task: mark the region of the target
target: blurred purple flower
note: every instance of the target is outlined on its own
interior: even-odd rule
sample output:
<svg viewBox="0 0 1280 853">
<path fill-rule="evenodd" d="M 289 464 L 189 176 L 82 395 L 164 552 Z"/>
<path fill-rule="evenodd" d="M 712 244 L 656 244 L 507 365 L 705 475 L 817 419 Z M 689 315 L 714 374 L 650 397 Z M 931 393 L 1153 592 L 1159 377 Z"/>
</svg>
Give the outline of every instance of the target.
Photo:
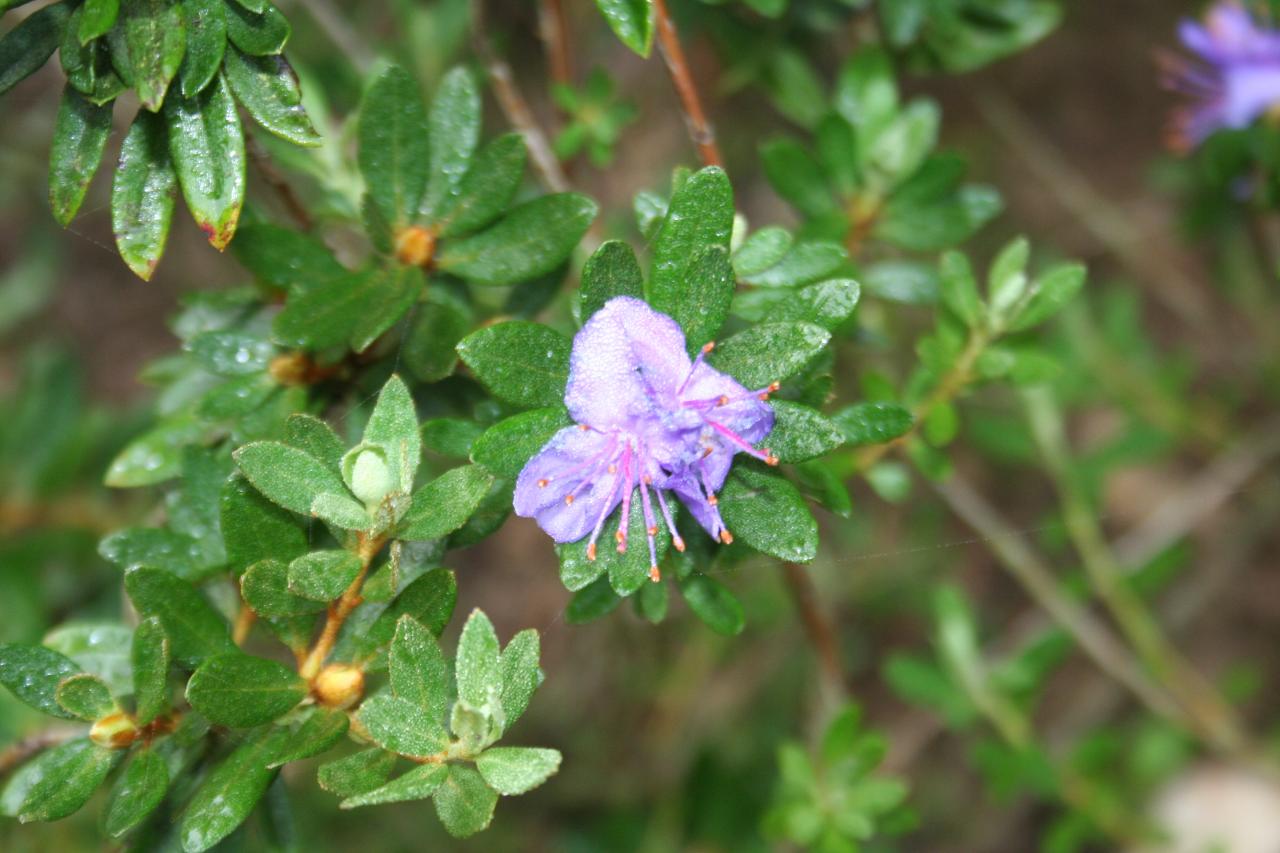
<svg viewBox="0 0 1280 853">
<path fill-rule="evenodd" d="M 618 552 L 627 550 L 631 503 L 637 490 L 642 505 L 651 561 L 650 577 L 658 579 L 655 538 L 658 528 L 653 503 L 657 505 L 678 551 L 685 547 L 674 526 L 666 492 L 678 497 L 710 535 L 726 543 L 733 541 L 718 511 L 716 494 L 726 479 L 735 453 L 742 452 L 776 465 L 772 452 L 753 447 L 771 431 L 774 419 L 772 408 L 763 402 L 778 385 L 750 391 L 703 360 L 713 345 L 708 343 L 693 361 L 687 356 L 685 336 L 677 322 L 633 297 L 615 297 L 590 318 L 574 339 L 565 403 L 576 424 L 559 431 L 525 466 L 517 481 L 513 503 L 518 516 L 531 517 L 558 543 L 575 542 L 588 535 L 587 559 L 595 560 L 598 538 L 608 516 L 621 503 L 621 521 L 616 535 Z"/>
<path fill-rule="evenodd" d="M 1178 31 L 1184 45 L 1196 54 L 1199 61 L 1171 55 L 1161 57 L 1166 87 L 1188 97 L 1192 101 L 1174 112 L 1170 142 L 1177 148 L 1186 149 L 1201 142 L 1216 130 L 1244 128 L 1280 100 L 1280 31 L 1260 26 L 1245 8 L 1232 0 L 1220 0 L 1205 15 L 1203 24 L 1184 19 Z"/>
</svg>

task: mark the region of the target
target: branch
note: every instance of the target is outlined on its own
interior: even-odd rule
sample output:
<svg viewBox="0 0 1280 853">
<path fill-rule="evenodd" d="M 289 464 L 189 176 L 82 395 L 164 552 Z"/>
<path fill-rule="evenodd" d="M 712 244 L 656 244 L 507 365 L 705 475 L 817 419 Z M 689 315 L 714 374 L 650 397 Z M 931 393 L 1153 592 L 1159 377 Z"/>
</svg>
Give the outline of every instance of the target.
<svg viewBox="0 0 1280 853">
<path fill-rule="evenodd" d="M 509 124 L 521 134 L 528 150 L 535 170 L 546 187 L 555 192 L 564 192 L 569 186 L 567 179 L 544 134 L 538 125 L 527 103 L 515 83 L 511 68 L 492 48 L 485 29 L 484 0 L 469 0 L 473 49 L 482 63 L 499 102 L 500 107 Z"/>
<path fill-rule="evenodd" d="M 353 610 L 362 602 L 361 589 L 374 558 L 385 542 L 385 536 L 369 539 L 363 534 L 358 534 L 358 552 L 362 565 L 358 574 L 336 603 L 330 604 L 325 623 L 319 637 L 299 669 L 299 675 L 311 682 L 320 674 L 325 660 L 336 642 L 340 629 Z"/>
<path fill-rule="evenodd" d="M 819 605 L 812 579 L 807 569 L 794 563 L 786 562 L 783 566 L 783 577 L 802 620 L 808 641 L 815 651 L 823 678 L 823 683 L 831 699 L 842 700 L 847 694 L 843 667 L 841 663 L 838 643 L 833 625 Z"/>
<path fill-rule="evenodd" d="M 250 133 L 245 133 L 247 155 L 264 180 L 273 190 L 301 230 L 310 231 L 313 227 L 313 221 L 306 207 L 301 201 L 292 187 L 277 168 L 261 145 Z"/>
<path fill-rule="evenodd" d="M 547 53 L 551 78 L 554 83 L 565 86 L 571 86 L 574 78 L 572 57 L 567 18 L 564 9 L 563 0 L 539 0 L 539 33 Z"/>
<path fill-rule="evenodd" d="M 704 166 L 721 166 L 722 162 L 714 131 L 703 109 L 679 39 L 679 35 L 667 9 L 666 0 L 653 0 L 656 20 L 658 46 L 680 100 L 687 128 L 691 139 L 697 147 Z"/>
<path fill-rule="evenodd" d="M 13 743 L 0 752 L 0 776 L 3 776 L 44 750 L 85 734 L 85 727 L 69 727 L 48 728 Z"/>
</svg>

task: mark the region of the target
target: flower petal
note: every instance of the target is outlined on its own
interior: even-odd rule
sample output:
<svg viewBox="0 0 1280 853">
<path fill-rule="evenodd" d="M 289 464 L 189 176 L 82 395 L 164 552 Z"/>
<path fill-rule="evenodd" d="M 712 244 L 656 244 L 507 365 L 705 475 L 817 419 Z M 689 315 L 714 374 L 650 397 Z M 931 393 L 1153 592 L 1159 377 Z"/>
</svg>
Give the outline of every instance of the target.
<svg viewBox="0 0 1280 853">
<path fill-rule="evenodd" d="M 621 491 L 615 487 L 616 479 L 606 468 L 620 446 L 614 436 L 573 426 L 561 430 L 527 463 L 517 479 L 513 502 L 516 515 L 535 518 L 541 528 L 559 543 L 575 541 L 588 534 L 602 511 L 607 514 L 621 500 Z M 572 494 L 572 501 L 565 499 Z"/>
</svg>

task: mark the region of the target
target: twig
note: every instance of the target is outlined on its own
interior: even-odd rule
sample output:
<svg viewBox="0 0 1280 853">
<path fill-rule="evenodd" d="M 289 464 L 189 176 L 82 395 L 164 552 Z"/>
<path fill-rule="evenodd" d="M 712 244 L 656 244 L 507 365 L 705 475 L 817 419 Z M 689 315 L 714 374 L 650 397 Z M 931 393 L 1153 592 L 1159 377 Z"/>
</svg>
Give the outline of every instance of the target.
<svg viewBox="0 0 1280 853">
<path fill-rule="evenodd" d="M 288 212 L 303 231 L 310 231 L 313 226 L 312 218 L 292 187 L 277 168 L 259 142 L 250 134 L 246 134 L 246 150 L 250 159 L 264 180 L 275 192 Z"/>
<path fill-rule="evenodd" d="M 555 192 L 562 192 L 568 189 L 568 181 L 544 134 L 538 125 L 527 103 L 515 83 L 512 69 L 492 48 L 485 29 L 484 0 L 470 0 L 469 4 L 473 48 L 483 65 L 497 97 L 501 109 L 508 121 L 523 137 L 535 170 L 546 187 Z"/>
<path fill-rule="evenodd" d="M 547 54 L 551 78 L 554 83 L 565 86 L 571 86 L 574 78 L 572 57 L 567 18 L 565 12 L 563 0 L 539 0 L 539 32 Z"/>
<path fill-rule="evenodd" d="M 847 693 L 844 673 L 834 628 L 818 603 L 812 579 L 807 569 L 794 563 L 786 562 L 783 566 L 783 577 L 803 623 L 808 641 L 815 651 L 823 677 L 823 682 L 830 698 L 837 701 L 844 698 Z"/>
<path fill-rule="evenodd" d="M 679 35 L 667 9 L 666 0 L 653 0 L 658 46 L 681 103 L 688 132 L 698 150 L 704 166 L 721 166 L 722 162 L 713 128 L 703 109 L 679 39 Z"/>
<path fill-rule="evenodd" d="M 361 591 L 363 583 L 375 556 L 385 542 L 385 537 L 366 538 L 364 534 L 359 534 L 358 553 L 363 567 L 338 601 L 329 606 L 326 621 L 318 638 L 299 669 L 299 675 L 311 682 L 320 672 L 324 662 L 336 641 L 341 628 L 352 611 L 362 602 Z"/>
<path fill-rule="evenodd" d="M 84 727 L 52 727 L 33 734 L 7 746 L 0 754 L 0 777 L 6 774 L 43 750 L 60 744 L 84 734 L 86 730 Z"/>
</svg>

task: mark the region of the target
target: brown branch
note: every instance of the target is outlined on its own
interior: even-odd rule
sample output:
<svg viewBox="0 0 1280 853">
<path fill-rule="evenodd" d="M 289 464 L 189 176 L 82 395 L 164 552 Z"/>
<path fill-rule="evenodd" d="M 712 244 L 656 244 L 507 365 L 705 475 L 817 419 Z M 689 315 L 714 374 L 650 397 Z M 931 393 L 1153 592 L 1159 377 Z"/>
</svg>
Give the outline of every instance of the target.
<svg viewBox="0 0 1280 853">
<path fill-rule="evenodd" d="M 362 565 L 358 574 L 340 598 L 329 606 L 326 620 L 319 637 L 299 669 L 299 675 L 311 682 L 320 674 L 325 660 L 336 642 L 340 629 L 353 610 L 362 602 L 361 589 L 374 558 L 385 542 L 385 535 L 371 539 L 359 533 L 358 552 Z"/>
<path fill-rule="evenodd" d="M 492 48 L 485 27 L 484 0 L 469 0 L 473 49 L 483 65 L 503 113 L 510 125 L 523 136 L 535 170 L 546 187 L 555 192 L 562 192 L 568 189 L 568 181 L 545 136 L 515 82 L 511 68 Z"/>
<path fill-rule="evenodd" d="M 290 215 L 304 232 L 313 229 L 313 220 L 305 206 L 301 201 L 292 187 L 272 161 L 259 142 L 250 133 L 245 135 L 247 154 L 264 181 L 275 192 Z"/>
<path fill-rule="evenodd" d="M 723 162 L 716 141 L 714 130 L 703 109 L 679 39 L 679 35 L 667 9 L 666 0 L 654 0 L 658 46 L 681 103 L 688 132 L 705 166 L 721 166 Z"/>
<path fill-rule="evenodd" d="M 547 54 L 551 78 L 554 83 L 565 86 L 571 86 L 574 78 L 573 63 L 567 18 L 562 0 L 539 0 L 539 33 Z"/>
<path fill-rule="evenodd" d="M 806 635 L 817 656 L 824 684 L 833 699 L 843 699 L 847 692 L 835 629 L 818 603 L 815 587 L 807 569 L 794 563 L 786 562 L 783 566 L 783 576 L 805 629 Z"/>
</svg>

